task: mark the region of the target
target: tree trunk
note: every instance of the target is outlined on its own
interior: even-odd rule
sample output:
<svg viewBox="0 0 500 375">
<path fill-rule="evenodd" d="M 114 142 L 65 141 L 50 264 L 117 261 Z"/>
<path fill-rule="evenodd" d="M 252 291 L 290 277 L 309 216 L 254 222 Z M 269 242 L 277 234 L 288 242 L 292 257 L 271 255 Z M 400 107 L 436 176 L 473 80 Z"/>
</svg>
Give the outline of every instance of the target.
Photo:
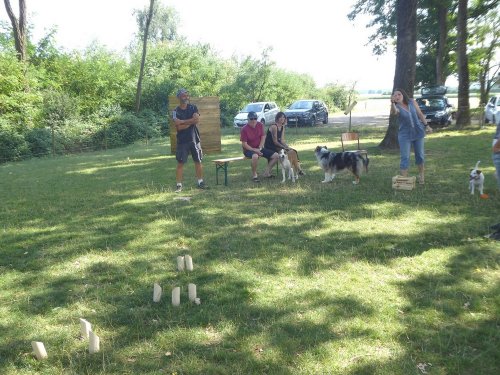
<svg viewBox="0 0 500 375">
<path fill-rule="evenodd" d="M 405 90 L 411 98 L 413 96 L 415 75 L 416 63 L 416 47 L 417 43 L 416 30 L 416 18 L 417 0 L 397 0 L 396 8 L 397 16 L 397 38 L 395 74 L 393 86 L 393 90 L 397 88 Z M 380 148 L 395 149 L 399 147 L 397 138 L 398 132 L 398 124 L 396 116 L 391 114 L 389 120 L 389 126 L 384 138 L 379 146 Z"/>
<path fill-rule="evenodd" d="M 10 20 L 12 25 L 14 38 L 15 42 L 15 46 L 17 53 L 19 61 L 23 62 L 26 61 L 26 7 L 25 0 L 19 0 L 19 21 L 15 16 L 11 7 L 10 0 L 4 0 L 5 7 Z"/>
<path fill-rule="evenodd" d="M 437 52 L 436 57 L 436 85 L 445 85 L 444 62 L 446 47 L 446 41 L 448 32 L 447 27 L 447 18 L 448 10 L 446 6 L 441 1 L 438 5 L 437 13 L 438 13 L 439 36 Z"/>
<path fill-rule="evenodd" d="M 480 103 L 486 104 L 488 100 L 491 88 L 496 82 L 500 77 L 498 77 L 498 73 L 500 69 L 500 67 L 497 63 L 495 71 L 491 74 L 490 72 L 492 59 L 494 59 L 495 54 L 498 44 L 498 36 L 495 36 L 488 47 L 484 62 L 481 68 L 481 72 L 479 73 L 480 89 Z M 492 78 L 489 80 L 490 74 Z"/>
<path fill-rule="evenodd" d="M 154 0 L 150 0 L 150 4 L 149 13 L 147 18 L 144 32 L 143 47 L 140 70 L 137 87 L 136 96 L 136 113 L 138 113 L 140 109 L 141 96 L 142 92 L 142 82 L 144 73 L 144 69 L 146 56 L 147 44 L 149 28 L 153 14 Z"/>
<path fill-rule="evenodd" d="M 459 0 L 458 3 L 457 28 L 457 56 L 458 78 L 458 103 L 456 123 L 457 128 L 462 128 L 466 125 L 470 124 L 471 120 L 470 115 L 469 92 L 469 75 L 467 49 L 467 12 L 468 0 Z"/>
<path fill-rule="evenodd" d="M 487 91 L 486 76 L 486 71 L 484 70 L 479 74 L 480 92 L 480 105 L 484 105 L 487 103 L 488 99 L 489 91 Z"/>
</svg>

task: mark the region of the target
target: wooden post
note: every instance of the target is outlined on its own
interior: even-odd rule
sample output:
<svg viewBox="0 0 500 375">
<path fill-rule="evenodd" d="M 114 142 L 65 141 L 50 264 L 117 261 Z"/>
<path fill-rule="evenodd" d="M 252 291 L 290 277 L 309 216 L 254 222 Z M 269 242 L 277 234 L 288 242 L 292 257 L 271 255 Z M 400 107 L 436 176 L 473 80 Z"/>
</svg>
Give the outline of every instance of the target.
<svg viewBox="0 0 500 375">
<path fill-rule="evenodd" d="M 196 285 L 192 283 L 188 284 L 188 293 L 189 299 L 192 303 L 193 302 L 196 300 L 197 296 L 196 296 L 197 294 Z"/>
<path fill-rule="evenodd" d="M 179 306 L 180 304 L 180 287 L 175 287 L 172 291 L 172 302 L 173 306 Z"/>
<path fill-rule="evenodd" d="M 185 260 L 183 256 L 178 256 L 177 259 L 177 267 L 178 271 L 183 271 L 185 267 L 184 264 L 185 264 Z"/>
<path fill-rule="evenodd" d="M 100 338 L 95 334 L 91 331 L 89 333 L 89 353 L 92 354 L 96 353 L 100 351 Z"/>
<path fill-rule="evenodd" d="M 56 156 L 55 155 L 55 139 L 54 126 L 52 123 L 51 128 L 51 133 L 52 149 L 52 157 Z"/>
<path fill-rule="evenodd" d="M 162 289 L 160 285 L 156 283 L 154 283 L 153 300 L 155 302 L 160 302 L 162 291 Z"/>
<path fill-rule="evenodd" d="M 80 318 L 81 335 L 84 339 L 88 339 L 89 337 L 89 333 L 91 330 L 91 324 L 87 321 L 84 319 Z"/>
<path fill-rule="evenodd" d="M 34 352 L 37 359 L 40 360 L 47 358 L 48 356 L 43 343 L 41 342 L 32 341 L 31 344 Z"/>
<path fill-rule="evenodd" d="M 185 259 L 186 267 L 187 271 L 193 271 L 193 266 L 192 257 L 189 255 L 185 255 Z"/>
</svg>

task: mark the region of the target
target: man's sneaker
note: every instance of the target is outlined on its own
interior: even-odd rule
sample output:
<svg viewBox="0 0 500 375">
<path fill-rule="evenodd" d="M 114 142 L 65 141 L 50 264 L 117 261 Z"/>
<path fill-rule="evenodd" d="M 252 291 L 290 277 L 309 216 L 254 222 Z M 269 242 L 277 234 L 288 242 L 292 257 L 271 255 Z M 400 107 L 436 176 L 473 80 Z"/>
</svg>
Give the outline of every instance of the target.
<svg viewBox="0 0 500 375">
<path fill-rule="evenodd" d="M 176 188 L 175 193 L 179 193 L 182 192 L 182 185 L 176 185 Z"/>
<path fill-rule="evenodd" d="M 207 187 L 204 182 L 205 181 L 200 181 L 202 182 L 199 182 L 197 186 L 198 188 L 204 190 L 202 189 L 207 189 Z"/>
</svg>

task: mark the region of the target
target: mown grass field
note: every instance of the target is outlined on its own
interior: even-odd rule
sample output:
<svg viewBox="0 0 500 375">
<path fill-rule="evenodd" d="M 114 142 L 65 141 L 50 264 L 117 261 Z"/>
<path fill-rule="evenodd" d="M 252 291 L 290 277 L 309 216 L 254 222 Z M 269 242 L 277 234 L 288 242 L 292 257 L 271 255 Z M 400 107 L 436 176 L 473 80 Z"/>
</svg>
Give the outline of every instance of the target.
<svg viewBox="0 0 500 375">
<path fill-rule="evenodd" d="M 165 140 L 101 152 L 0 165 L 1 208 L 0 213 L 0 374 L 453 374 L 498 374 L 500 359 L 500 300 L 499 243 L 485 238 L 490 225 L 500 222 L 500 195 L 496 188 L 490 150 L 493 129 L 436 132 L 427 139 L 427 184 L 409 192 L 391 190 L 391 177 L 398 173 L 399 153 L 378 151 L 385 128 L 358 128 L 370 157 L 370 170 L 355 187 L 347 174 L 338 175 L 334 184 L 320 184 L 323 176 L 312 155 L 316 144 L 338 149 L 341 129 L 330 126 L 288 131 L 288 142 L 297 148 L 307 175 L 294 184 L 280 184 L 280 177 L 253 184 L 247 161 L 230 166 L 229 186 L 215 185 L 214 158 L 240 156 L 238 136 L 231 128 L 223 133 L 223 154 L 207 155 L 204 162 L 208 191 L 195 190 L 193 162 L 186 164 L 184 192 L 174 195 L 176 162 Z M 480 159 L 490 199 L 484 200 L 468 193 L 468 171 Z M 87 319 L 101 340 L 101 352 L 90 356 L 86 342 L 79 338 L 79 318 Z M 189 273 L 176 271 L 176 256 L 191 254 L 195 270 Z M 35 360 L 29 342 L 42 340 L 50 357 L 43 361 Z M 187 283 L 196 283 L 201 306 L 187 302 Z M 181 286 L 181 307 L 170 305 L 170 290 Z M 152 294 L 155 281 L 165 289 L 161 303 L 153 303 Z"/>
</svg>

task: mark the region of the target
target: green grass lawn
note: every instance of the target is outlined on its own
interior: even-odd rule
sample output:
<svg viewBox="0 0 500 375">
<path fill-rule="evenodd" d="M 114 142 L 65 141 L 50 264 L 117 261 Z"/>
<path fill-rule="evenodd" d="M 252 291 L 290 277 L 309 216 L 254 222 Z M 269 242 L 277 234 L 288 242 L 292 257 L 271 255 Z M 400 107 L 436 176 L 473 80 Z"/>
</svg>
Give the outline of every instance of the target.
<svg viewBox="0 0 500 375">
<path fill-rule="evenodd" d="M 391 177 L 398 172 L 399 152 L 380 152 L 376 147 L 384 135 L 385 128 L 360 128 L 363 146 L 369 149 L 370 169 L 354 187 L 348 174 L 340 174 L 332 184 L 320 184 L 323 177 L 312 152 L 317 144 L 339 149 L 341 129 L 329 126 L 288 131 L 288 142 L 298 149 L 306 175 L 295 184 L 276 178 L 253 184 L 248 161 L 230 165 L 229 186 L 216 185 L 213 159 L 241 155 L 238 136 L 232 129 L 224 130 L 222 154 L 206 156 L 203 164 L 209 191 L 196 190 L 192 160 L 185 167 L 185 190 L 179 195 L 174 193 L 176 163 L 166 139 L 108 151 L 0 165 L 0 374 L 454 374 L 495 374 L 500 370 L 500 300 L 499 243 L 485 238 L 490 225 L 500 222 L 500 195 L 496 188 L 490 150 L 493 129 L 438 132 L 427 138 L 427 183 L 410 192 L 391 190 Z M 485 191 L 491 196 L 486 201 L 468 193 L 468 172 L 479 159 L 486 178 Z M 101 340 L 101 352 L 89 355 L 87 343 L 79 338 L 79 318 L 87 319 Z M 176 269 L 176 256 L 191 254 L 195 271 L 179 273 Z M 50 357 L 40 362 L 33 357 L 30 341 L 42 341 Z M 187 283 L 196 283 L 201 306 L 187 302 Z M 161 303 L 152 303 L 153 283 L 157 282 L 165 289 Z M 170 293 L 173 287 L 181 286 L 181 307 L 172 307 Z"/>
</svg>

